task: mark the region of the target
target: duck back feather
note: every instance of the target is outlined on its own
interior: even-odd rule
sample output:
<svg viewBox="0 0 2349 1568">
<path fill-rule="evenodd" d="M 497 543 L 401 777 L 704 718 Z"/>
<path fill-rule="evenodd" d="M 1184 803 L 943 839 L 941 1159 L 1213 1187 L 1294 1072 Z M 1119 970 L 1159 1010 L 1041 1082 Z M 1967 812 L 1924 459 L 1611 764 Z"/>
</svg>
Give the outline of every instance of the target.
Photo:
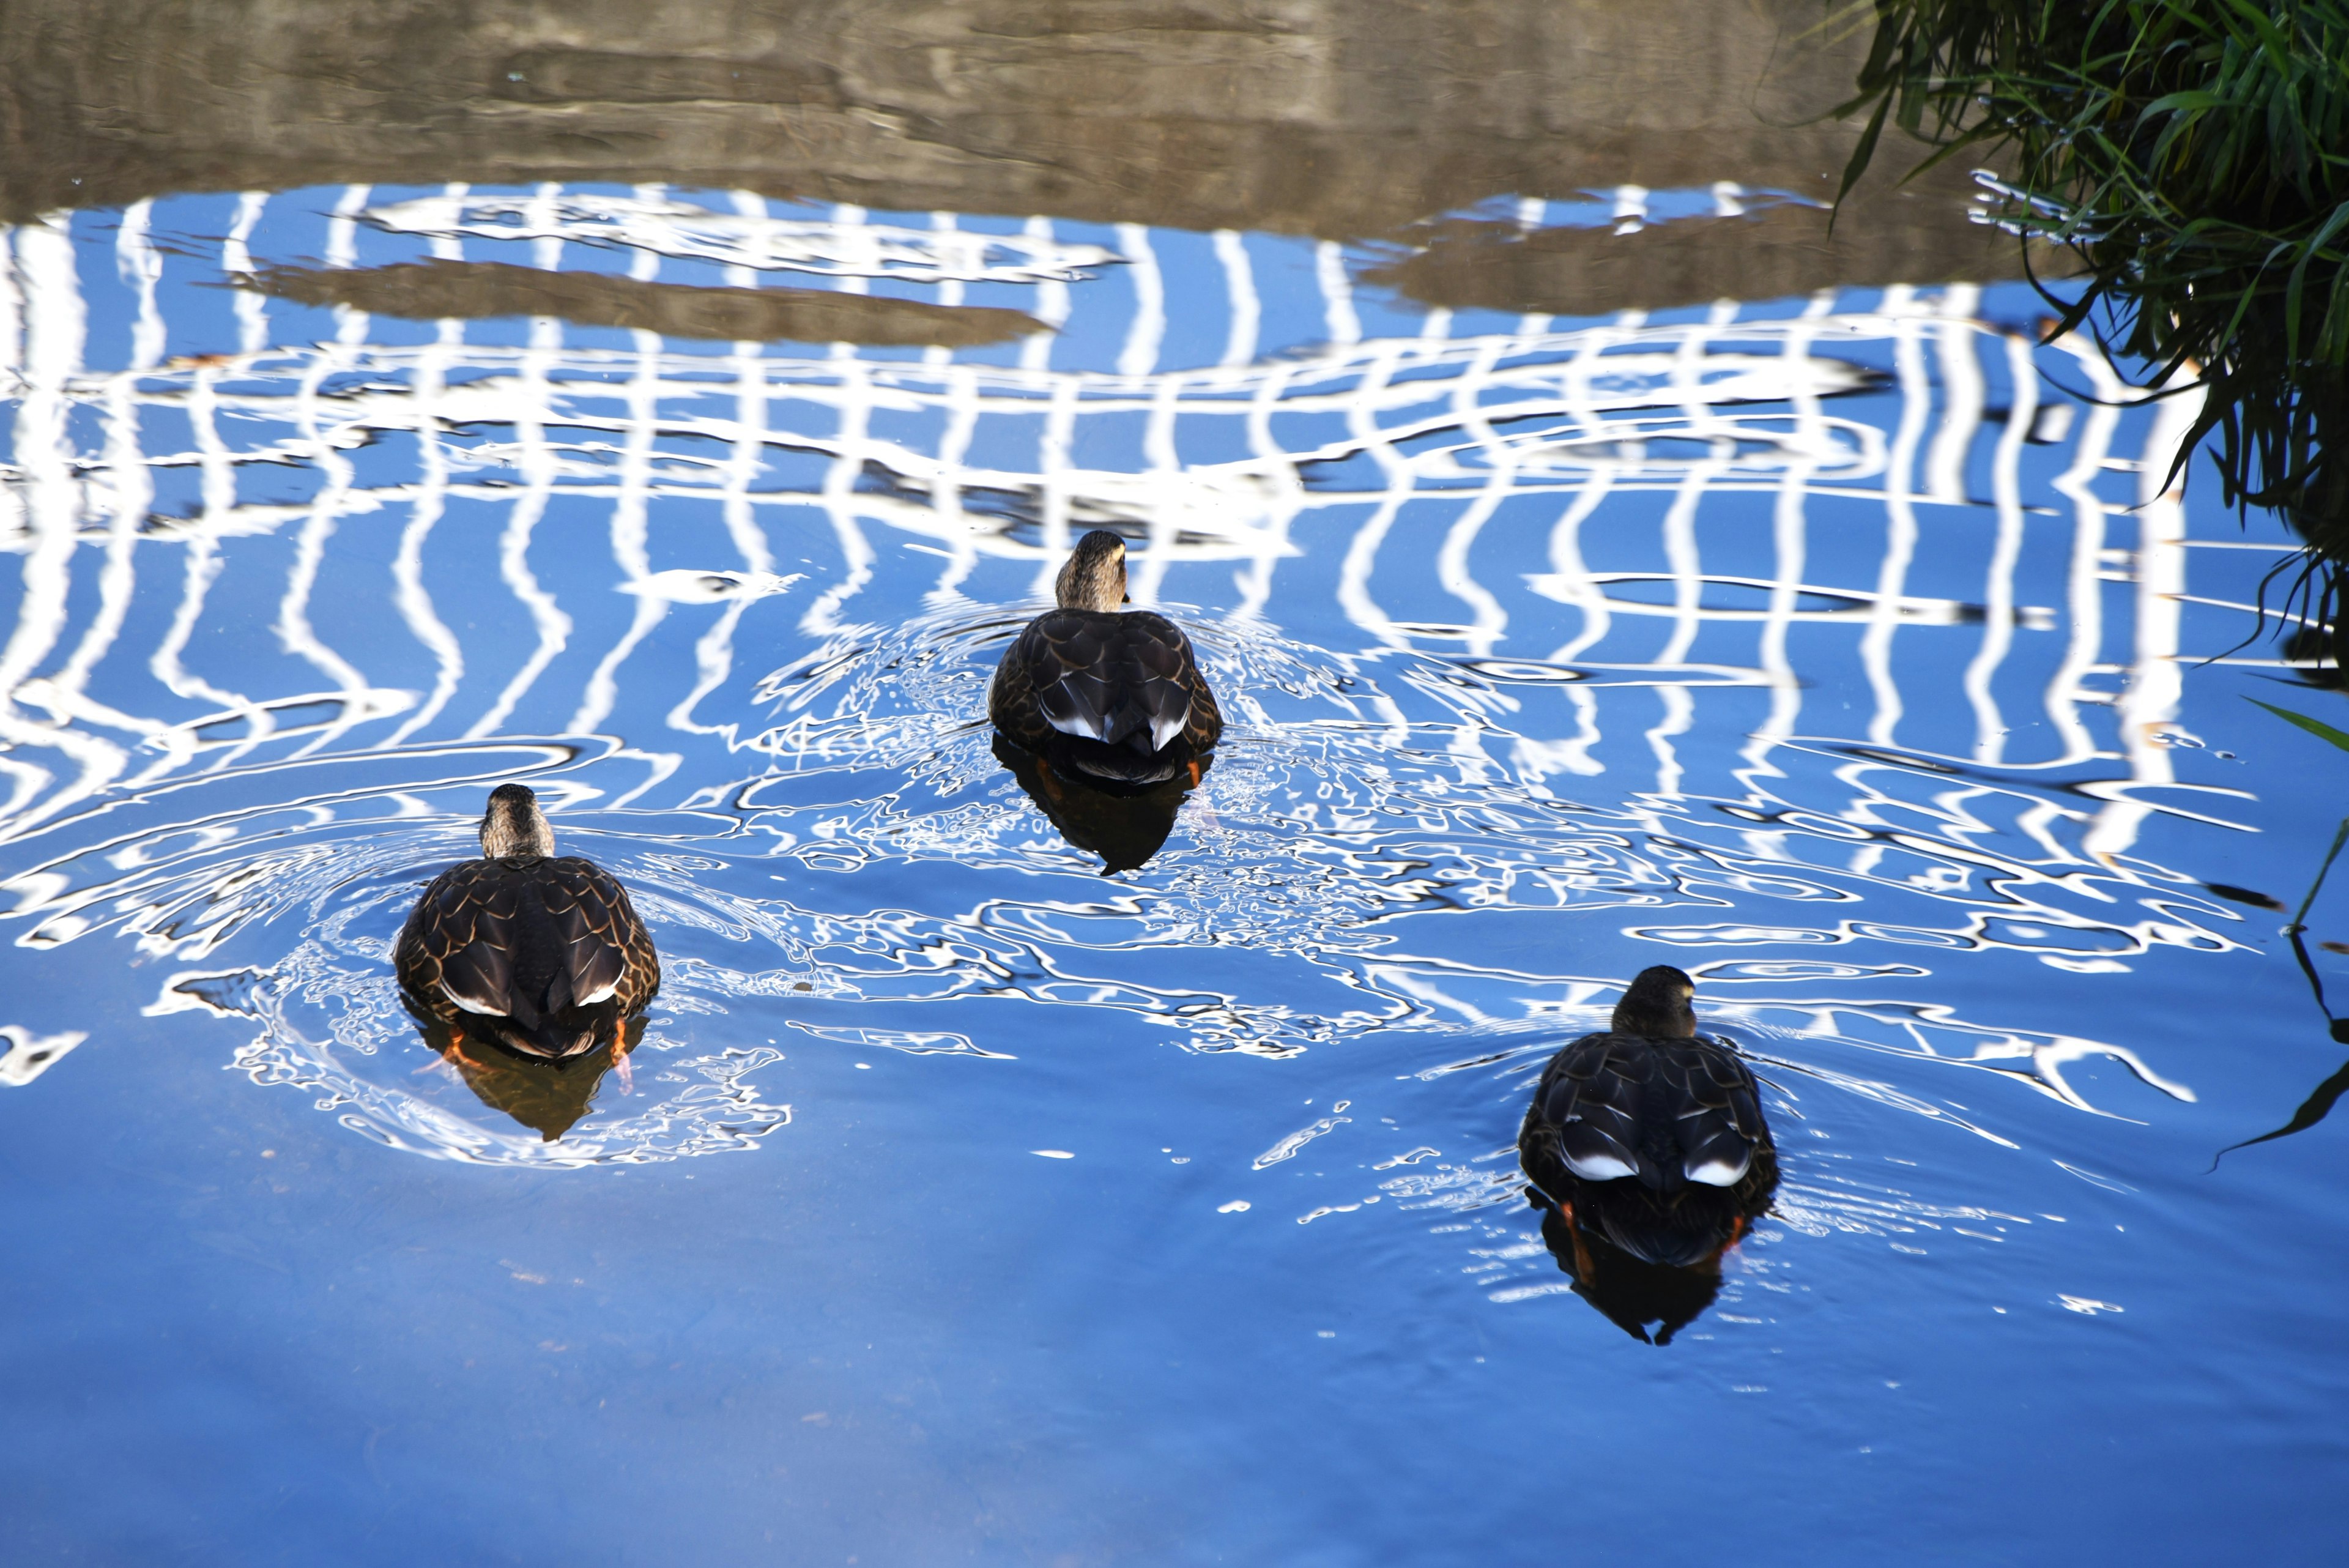
<svg viewBox="0 0 2349 1568">
<path fill-rule="evenodd" d="M 1775 1151 L 1751 1071 L 1731 1045 L 1704 1036 L 1661 1039 L 1609 1032 L 1588 1035 L 1563 1048 L 1543 1072 L 1520 1133 L 1521 1163 L 1542 1194 L 1601 1231 L 1617 1247 L 1643 1262 L 1684 1267 L 1719 1251 L 1750 1220 L 1766 1210 L 1777 1177 Z"/>
<path fill-rule="evenodd" d="M 607 873 L 584 858 L 523 856 L 467 861 L 436 877 L 419 899 L 395 945 L 396 969 L 409 1007 L 433 1019 L 484 1033 L 520 1054 L 560 1061 L 616 1040 L 622 1021 L 648 1002 L 659 983 L 658 957 L 624 888 Z"/>
<path fill-rule="evenodd" d="M 1221 734 L 1221 716 L 1185 634 L 1168 618 L 1152 612 L 1057 608 L 1035 618 L 1006 651 L 990 689 L 990 717 L 999 731 L 1031 753 L 1063 761 L 1084 774 L 1120 784 L 1144 785 L 1170 779 L 1215 745 Z"/>
</svg>

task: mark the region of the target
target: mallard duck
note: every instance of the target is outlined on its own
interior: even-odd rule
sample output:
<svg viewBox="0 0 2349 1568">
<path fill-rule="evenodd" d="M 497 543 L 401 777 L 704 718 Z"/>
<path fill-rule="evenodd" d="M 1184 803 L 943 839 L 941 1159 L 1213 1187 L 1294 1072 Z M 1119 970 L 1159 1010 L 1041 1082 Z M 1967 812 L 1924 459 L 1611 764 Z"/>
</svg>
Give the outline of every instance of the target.
<svg viewBox="0 0 2349 1568">
<path fill-rule="evenodd" d="M 1114 785 L 1148 786 L 1196 770 L 1196 759 L 1215 746 L 1222 731 L 1219 711 L 1185 634 L 1169 619 L 1150 611 L 1119 611 L 1126 597 L 1125 545 L 1115 533 L 1095 529 L 1081 538 L 1056 579 L 1057 607 L 1034 618 L 1005 651 L 989 689 L 989 716 L 1001 733 L 1026 750 L 1064 768 Z"/>
<path fill-rule="evenodd" d="M 394 965 L 410 1011 L 450 1026 L 457 1035 L 476 1034 L 522 1056 L 562 1063 L 605 1046 L 619 1059 L 623 1023 L 648 1002 L 659 986 L 659 963 L 651 940 L 619 882 L 587 859 L 555 857 L 552 830 L 531 789 L 509 784 L 493 790 L 479 830 L 483 857 L 460 863 L 435 878 L 417 902 L 396 943 Z"/>
<path fill-rule="evenodd" d="M 1609 1031 L 1583 1036 L 1558 1052 L 1541 1075 L 1519 1136 L 1521 1164 L 1539 1196 L 1558 1210 L 1578 1249 L 1582 1228 L 1593 1229 L 1616 1248 L 1647 1263 L 1685 1268 L 1715 1260 L 1768 1206 L 1778 1179 L 1775 1154 L 1752 1073 L 1731 1044 L 1698 1034 L 1692 1005 L 1693 981 L 1678 968 L 1656 965 L 1639 973 L 1613 1012 Z M 1578 1250 L 1576 1277 L 1588 1282 L 1594 1274 L 1588 1256 Z"/>
</svg>

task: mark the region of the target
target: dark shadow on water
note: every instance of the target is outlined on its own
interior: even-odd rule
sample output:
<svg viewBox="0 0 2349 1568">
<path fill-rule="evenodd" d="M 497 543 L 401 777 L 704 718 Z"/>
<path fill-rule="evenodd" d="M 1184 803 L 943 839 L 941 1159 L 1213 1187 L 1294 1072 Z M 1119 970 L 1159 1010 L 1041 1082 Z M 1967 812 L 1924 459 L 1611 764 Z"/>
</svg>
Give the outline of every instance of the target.
<svg viewBox="0 0 2349 1568">
<path fill-rule="evenodd" d="M 599 1049 L 564 1062 L 527 1060 L 479 1039 L 458 1039 L 444 1023 L 425 1023 L 419 1029 L 426 1044 L 461 1076 L 467 1086 L 486 1106 L 539 1134 L 543 1142 L 555 1142 L 590 1114 L 603 1080 L 640 1044 L 646 1026 L 643 1016 L 627 1020 L 618 1051 Z"/>
<path fill-rule="evenodd" d="M 1581 1232 L 1579 1251 L 1575 1231 L 1557 1208 L 1542 1203 L 1542 1239 L 1573 1284 L 1573 1292 L 1635 1339 L 1661 1346 L 1670 1344 L 1674 1335 L 1713 1304 L 1722 1285 L 1720 1253 L 1695 1266 L 1671 1267 L 1650 1263 L 1628 1254 L 1588 1231 Z"/>
<path fill-rule="evenodd" d="M 1065 840 L 1074 847 L 1102 857 L 1104 876 L 1141 867 L 1164 846 L 1185 799 L 1196 785 L 1187 774 L 1138 790 L 1119 790 L 1092 782 L 1079 782 L 998 733 L 993 738 L 994 753 Z M 1197 763 L 1202 777 L 1213 763 L 1210 756 Z"/>
</svg>

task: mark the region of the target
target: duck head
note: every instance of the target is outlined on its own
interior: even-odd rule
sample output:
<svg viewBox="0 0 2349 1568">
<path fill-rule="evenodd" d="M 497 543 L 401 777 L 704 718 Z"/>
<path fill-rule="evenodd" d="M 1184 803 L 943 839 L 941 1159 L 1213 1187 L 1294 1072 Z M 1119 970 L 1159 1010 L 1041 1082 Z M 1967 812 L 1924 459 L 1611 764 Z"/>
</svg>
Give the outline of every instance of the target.
<svg viewBox="0 0 2349 1568">
<path fill-rule="evenodd" d="M 1061 608 L 1115 612 L 1126 599 L 1125 541 L 1113 532 L 1097 529 L 1087 533 L 1079 541 L 1056 579 L 1056 599 Z"/>
<path fill-rule="evenodd" d="M 492 792 L 479 830 L 484 858 L 495 859 L 521 856 L 552 857 L 555 849 L 551 827 L 530 788 L 508 783 Z"/>
<path fill-rule="evenodd" d="M 1636 976 L 1615 1008 L 1609 1028 L 1613 1033 L 1653 1039 L 1688 1039 L 1697 1033 L 1692 1006 L 1693 981 L 1688 974 L 1675 967 L 1661 965 L 1648 968 Z"/>
</svg>

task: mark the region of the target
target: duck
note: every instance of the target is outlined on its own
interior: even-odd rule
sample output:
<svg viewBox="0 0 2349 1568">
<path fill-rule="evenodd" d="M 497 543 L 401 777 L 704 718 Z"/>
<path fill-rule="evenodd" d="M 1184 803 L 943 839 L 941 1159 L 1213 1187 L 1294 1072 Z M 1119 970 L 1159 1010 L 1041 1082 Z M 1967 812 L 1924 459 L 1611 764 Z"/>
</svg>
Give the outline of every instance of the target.
<svg viewBox="0 0 2349 1568">
<path fill-rule="evenodd" d="M 521 1058 L 562 1064 L 608 1049 L 613 1065 L 622 1064 L 625 1026 L 657 992 L 661 971 L 655 946 L 619 881 L 587 858 L 555 856 L 553 831 L 532 789 L 509 783 L 492 790 L 478 830 L 482 855 L 440 874 L 422 893 L 394 945 L 395 966 L 404 1002 L 419 1018 L 447 1026 L 456 1047 L 477 1036 Z"/>
<path fill-rule="evenodd" d="M 1185 632 L 1166 617 L 1144 610 L 1120 611 L 1126 600 L 1126 543 L 1114 532 L 1097 528 L 1081 536 L 1056 578 L 1056 606 L 1030 622 L 1004 652 L 989 688 L 989 717 L 1002 736 L 1062 772 L 1107 788 L 1148 788 L 1185 774 L 1197 784 L 1201 760 L 1216 743 L 1223 729 L 1219 709 Z"/>
<path fill-rule="evenodd" d="M 1641 1263 L 1674 1268 L 1712 1266 L 1768 1208 L 1779 1179 L 1776 1157 L 1753 1073 L 1733 1044 L 1697 1033 L 1692 978 L 1675 967 L 1659 964 L 1638 973 L 1613 1011 L 1609 1029 L 1575 1040 L 1555 1054 L 1538 1081 L 1518 1137 L 1520 1159 L 1536 1205 L 1555 1208 L 1568 1231 L 1578 1281 L 1592 1282 L 1597 1274 L 1586 1231 Z"/>
</svg>

